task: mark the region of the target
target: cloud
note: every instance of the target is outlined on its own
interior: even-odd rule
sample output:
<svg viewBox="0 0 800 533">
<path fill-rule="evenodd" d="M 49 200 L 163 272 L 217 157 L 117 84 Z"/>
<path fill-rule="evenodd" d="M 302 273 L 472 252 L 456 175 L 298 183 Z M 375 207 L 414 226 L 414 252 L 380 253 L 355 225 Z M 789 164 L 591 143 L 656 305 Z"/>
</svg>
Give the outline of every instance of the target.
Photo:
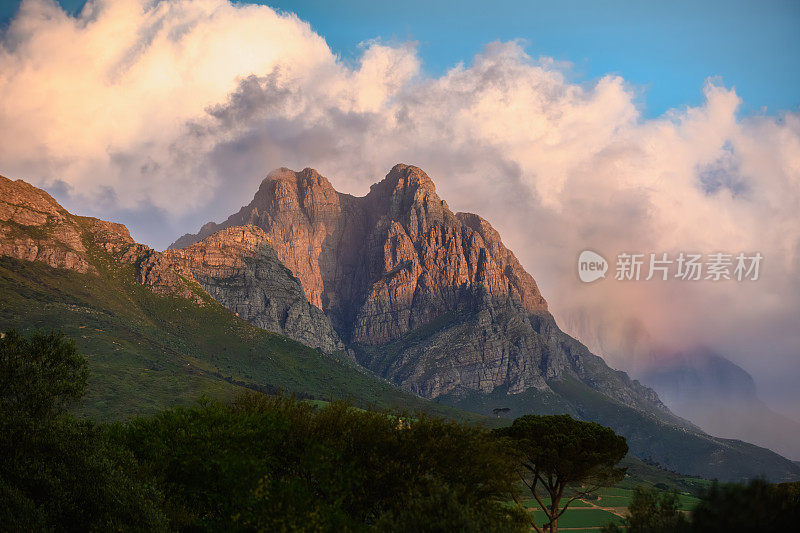
<svg viewBox="0 0 800 533">
<path fill-rule="evenodd" d="M 620 367 L 633 368 L 632 354 L 704 344 L 725 354 L 755 375 L 762 390 L 798 419 L 800 398 L 793 385 L 800 373 L 800 278 L 797 274 L 800 245 L 800 113 L 790 110 L 778 116 L 740 116 L 738 94 L 717 81 L 706 84 L 702 105 L 672 110 L 657 119 L 644 119 L 637 105 L 640 89 L 613 75 L 581 83 L 572 80 L 568 65 L 529 56 L 520 42 L 491 43 L 468 64 L 459 64 L 437 78 L 423 75 L 414 44 L 388 45 L 378 40 L 363 44 L 359 63 L 344 64 L 303 20 L 262 6 L 232 5 L 224 0 L 90 0 L 77 18 L 66 15 L 49 0 L 26 0 L 2 37 L 0 55 L 0 172 L 45 186 L 56 185 L 69 209 L 133 223 L 133 235 L 159 247 L 210 219 L 220 219 L 247 202 L 268 170 L 281 166 L 317 168 L 341 190 L 361 195 L 397 161 L 418 164 L 434 178 L 440 193 L 453 208 L 477 212 L 489 219 L 539 282 L 560 322 Z M 576 272 L 577 255 L 586 248 L 612 259 L 618 252 L 760 252 L 765 256 L 761 280 L 752 283 L 614 282 L 579 283 Z M 143 224 L 155 216 L 162 224 Z"/>
</svg>

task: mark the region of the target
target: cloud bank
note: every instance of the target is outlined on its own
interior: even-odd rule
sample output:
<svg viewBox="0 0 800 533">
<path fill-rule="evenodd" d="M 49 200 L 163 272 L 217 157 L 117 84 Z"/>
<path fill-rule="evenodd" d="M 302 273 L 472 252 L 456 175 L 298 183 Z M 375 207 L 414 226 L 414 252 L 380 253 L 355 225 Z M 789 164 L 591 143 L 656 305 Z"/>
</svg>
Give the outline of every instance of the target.
<svg viewBox="0 0 800 533">
<path fill-rule="evenodd" d="M 342 62 L 308 24 L 291 15 L 260 6 L 232 5 L 225 0 L 91 0 L 77 17 L 68 16 L 50 0 L 25 0 L 0 41 L 0 173 L 45 187 L 72 210 L 129 223 L 135 237 L 160 248 L 209 219 L 219 220 L 248 201 L 269 169 L 315 167 L 343 191 L 361 195 L 396 162 L 413 163 L 427 170 L 452 208 L 476 212 L 490 220 L 539 283 L 559 322 L 619 367 L 631 369 L 654 348 L 668 351 L 703 344 L 723 353 L 755 375 L 762 394 L 788 414 L 800 419 L 800 394 L 794 385 L 800 373 L 800 216 L 800 113 L 793 109 L 778 116 L 739 116 L 737 92 L 716 80 L 705 84 L 703 105 L 673 110 L 658 119 L 642 118 L 639 89 L 612 75 L 587 82 L 573 80 L 568 65 L 529 56 L 520 42 L 491 43 L 468 64 L 457 65 L 439 77 L 425 76 L 414 44 L 365 43 L 357 64 Z M 579 282 L 576 271 L 577 255 L 588 248 L 613 259 L 619 252 L 760 252 L 765 258 L 758 282 Z"/>
</svg>

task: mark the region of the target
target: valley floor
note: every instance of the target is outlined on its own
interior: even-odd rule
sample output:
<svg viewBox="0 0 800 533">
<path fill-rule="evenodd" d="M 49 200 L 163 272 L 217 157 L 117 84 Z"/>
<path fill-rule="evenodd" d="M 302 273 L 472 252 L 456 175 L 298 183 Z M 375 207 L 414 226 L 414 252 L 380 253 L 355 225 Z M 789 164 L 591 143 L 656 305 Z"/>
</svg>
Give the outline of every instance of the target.
<svg viewBox="0 0 800 533">
<path fill-rule="evenodd" d="M 622 520 L 626 515 L 629 505 L 634 493 L 633 488 L 634 483 L 626 480 L 617 487 L 605 488 L 598 490 L 598 500 L 576 500 L 559 520 L 559 531 L 582 532 L 600 531 L 604 525 L 610 522 L 622 526 Z M 689 512 L 700 500 L 691 494 L 679 494 L 679 510 Z M 529 509 L 533 510 L 535 519 L 543 519 L 543 512 L 535 513 L 539 508 L 535 500 L 531 498 L 522 502 Z"/>
</svg>

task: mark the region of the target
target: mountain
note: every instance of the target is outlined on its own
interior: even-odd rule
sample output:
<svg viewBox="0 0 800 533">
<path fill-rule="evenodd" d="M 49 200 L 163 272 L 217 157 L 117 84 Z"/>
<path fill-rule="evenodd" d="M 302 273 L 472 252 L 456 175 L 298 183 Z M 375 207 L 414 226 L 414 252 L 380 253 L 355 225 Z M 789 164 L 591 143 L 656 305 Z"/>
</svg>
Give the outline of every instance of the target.
<svg viewBox="0 0 800 533">
<path fill-rule="evenodd" d="M 169 263 L 190 271 L 196 281 L 213 297 L 238 316 L 261 328 L 287 336 L 308 346 L 330 353 L 344 351 L 344 345 L 334 330 L 327 316 L 318 308 L 308 302 L 300 282 L 279 260 L 276 253 L 268 244 L 268 239 L 263 230 L 254 226 L 241 226 L 223 230 L 202 241 L 184 249 L 169 250 L 163 254 Z"/>
<path fill-rule="evenodd" d="M 650 365 L 640 373 L 642 380 L 654 388 L 667 405 L 676 413 L 691 420 L 710 433 L 741 439 L 772 449 L 785 456 L 795 459 L 800 458 L 800 423 L 773 411 L 758 396 L 753 378 L 742 368 L 717 353 L 704 347 L 688 351 L 654 357 Z"/>
<path fill-rule="evenodd" d="M 340 340 L 363 366 L 418 396 L 490 416 L 496 408 L 507 408 L 508 415 L 565 412 L 610 426 L 628 438 L 632 454 L 669 469 L 712 478 L 733 479 L 765 474 L 774 479 L 800 479 L 800 471 L 794 464 L 772 452 L 742 442 L 711 437 L 666 409 L 654 391 L 614 369 L 558 328 L 537 285 L 487 221 L 471 213 L 453 213 L 437 194 L 432 181 L 420 168 L 398 164 L 362 198 L 336 192 L 329 181 L 311 168 L 298 172 L 283 168 L 268 174 L 250 203 L 221 224 L 209 222 L 196 235 L 183 235 L 166 254 L 199 246 L 235 228 L 259 228 L 265 237 L 261 245 L 270 248 L 299 281 L 310 303 L 325 313 Z M 251 316 L 260 314 L 259 302 L 249 302 Z M 216 292 L 223 303 L 229 298 Z"/>
<path fill-rule="evenodd" d="M 620 323 L 609 318 L 590 314 L 584 309 L 574 309 L 560 316 L 569 332 L 607 360 L 623 365 L 628 373 L 656 391 L 670 410 L 711 434 L 745 440 L 773 450 L 787 457 L 794 458 L 800 457 L 800 423 L 776 412 L 759 398 L 753 378 L 747 371 L 721 355 L 705 347 L 697 346 L 680 351 L 658 348 L 643 324 L 635 319 Z"/>
<path fill-rule="evenodd" d="M 488 392 L 505 385 L 512 394 L 532 388 L 549 391 L 546 380 L 567 374 L 631 406 L 664 411 L 655 394 L 615 372 L 556 327 L 535 282 L 503 244 L 498 233 L 478 215 L 452 212 L 436 194 L 432 180 L 418 167 L 398 165 L 362 199 L 336 192 L 328 180 L 310 168 L 297 173 L 284 168 L 271 173 L 262 183 L 252 202 L 220 225 L 206 224 L 198 235 L 185 235 L 170 247 L 174 249 L 203 240 L 221 229 L 250 225 L 262 229 L 281 262 L 297 276 L 312 303 L 328 315 L 342 339 L 357 351 L 360 363 L 417 394 L 430 399 L 461 390 Z M 431 333 L 421 343 L 420 331 Z M 414 344 L 405 338 L 413 334 Z"/>
<path fill-rule="evenodd" d="M 253 326 L 215 301 L 182 263 L 195 267 L 195 258 L 166 255 L 134 242 L 125 226 L 70 214 L 45 192 L 20 180 L 12 181 L 0 175 L 0 331 L 58 328 L 75 340 L 80 351 L 87 355 L 90 372 L 88 396 L 78 409 L 80 414 L 101 420 L 111 420 L 197 401 L 203 395 L 227 399 L 238 389 L 246 388 L 274 392 L 280 390 L 318 399 L 351 398 L 357 405 L 426 411 L 455 418 L 480 418 L 407 394 L 362 368 L 341 352 L 328 355 L 285 337 Z M 254 276 L 282 289 L 272 296 L 273 308 L 310 314 L 309 326 L 324 331 L 325 321 L 315 323 L 313 311 L 306 310 L 299 282 L 267 252 L 255 256 Z M 235 286 L 241 264 L 218 256 L 214 272 L 224 272 Z M 197 270 L 201 272 L 216 260 L 210 250 Z M 269 276 L 263 277 L 257 265 L 271 264 Z M 239 237 L 241 251 L 250 246 L 244 237 Z M 279 326 L 295 331 L 285 321 Z"/>
</svg>

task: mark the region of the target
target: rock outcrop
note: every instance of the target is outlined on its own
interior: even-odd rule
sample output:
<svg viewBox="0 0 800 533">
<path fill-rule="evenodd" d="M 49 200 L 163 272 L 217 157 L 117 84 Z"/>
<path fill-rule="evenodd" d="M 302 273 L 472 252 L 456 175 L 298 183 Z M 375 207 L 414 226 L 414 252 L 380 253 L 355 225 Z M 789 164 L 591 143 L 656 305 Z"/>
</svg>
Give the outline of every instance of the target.
<svg viewBox="0 0 800 533">
<path fill-rule="evenodd" d="M 163 254 L 170 263 L 187 269 L 206 291 L 227 308 L 258 327 L 287 336 L 302 343 L 329 353 L 344 350 L 344 346 L 323 311 L 308 302 L 300 282 L 279 260 L 264 231 L 257 227 L 250 225 L 225 229 L 184 249 L 170 249 Z"/>
<path fill-rule="evenodd" d="M 328 180 L 312 169 L 295 172 L 284 168 L 273 172 L 262 182 L 252 202 L 220 224 L 207 223 L 197 235 L 184 235 L 171 248 L 185 247 L 227 228 L 249 225 L 260 227 L 280 260 L 300 280 L 310 302 L 325 312 L 343 341 L 356 351 L 358 360 L 367 367 L 408 390 L 429 398 L 465 391 L 488 393 L 500 387 L 516 394 L 530 388 L 548 391 L 548 381 L 569 376 L 627 405 L 646 410 L 667 412 L 654 393 L 613 369 L 557 327 L 536 284 L 489 223 L 476 214 L 454 213 L 436 193 L 434 183 L 420 168 L 398 164 L 362 198 L 336 192 Z"/>
<path fill-rule="evenodd" d="M 100 249 L 122 261 L 135 265 L 138 281 L 158 294 L 177 296 L 199 302 L 203 301 L 196 291 L 199 287 L 193 279 L 190 272 L 178 269 L 165 260 L 161 253 L 141 244 L 135 243 L 125 225 L 70 214 L 47 193 L 21 180 L 12 181 L 0 175 L 0 256 L 7 256 L 22 260 L 43 262 L 54 268 L 68 269 L 87 274 L 98 274 L 92 252 L 93 247 Z"/>
<path fill-rule="evenodd" d="M 27 261 L 41 261 L 55 268 L 65 268 L 84 273 L 95 271 L 87 259 L 83 238 L 83 232 L 80 224 L 47 193 L 21 180 L 12 181 L 0 175 L 0 255 L 8 256 Z"/>
</svg>

